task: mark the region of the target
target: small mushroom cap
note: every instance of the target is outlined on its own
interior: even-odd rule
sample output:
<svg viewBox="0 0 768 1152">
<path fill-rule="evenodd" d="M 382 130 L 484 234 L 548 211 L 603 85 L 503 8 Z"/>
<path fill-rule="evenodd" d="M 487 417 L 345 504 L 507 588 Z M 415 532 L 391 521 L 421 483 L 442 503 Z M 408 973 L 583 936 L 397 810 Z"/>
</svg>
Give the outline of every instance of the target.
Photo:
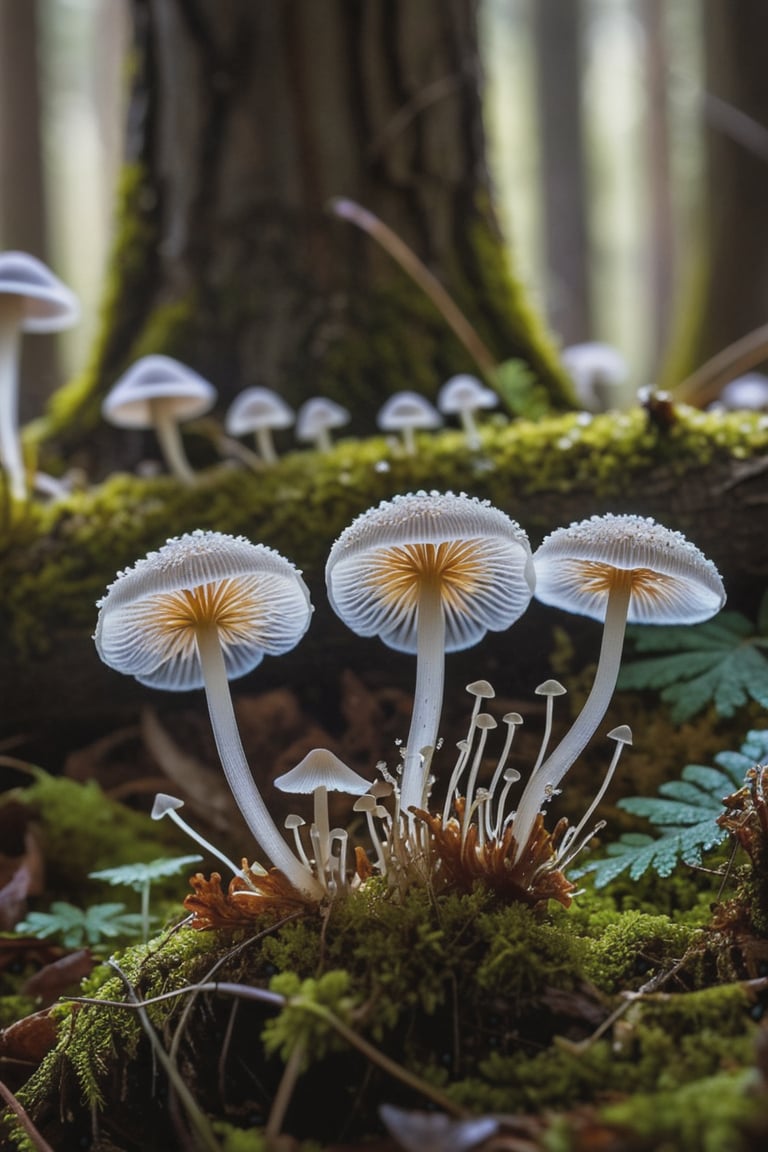
<svg viewBox="0 0 768 1152">
<path fill-rule="evenodd" d="M 452 377 L 444 383 L 438 394 L 437 401 L 437 407 L 444 415 L 453 414 L 480 409 L 489 409 L 498 406 L 498 397 L 495 392 L 484 386 L 478 378 L 471 375 L 461 374 Z"/>
<path fill-rule="evenodd" d="M 631 580 L 631 594 L 627 619 L 633 623 L 686 624 L 708 619 L 722 608 L 727 597 L 716 566 L 693 544 L 680 533 L 664 527 L 652 519 L 638 516 L 605 514 L 560 528 L 547 537 L 534 554 L 536 573 L 536 598 L 551 606 L 603 620 L 611 587 L 620 579 Z"/>
<path fill-rule="evenodd" d="M 719 397 L 719 403 L 728 410 L 761 410 L 768 407 L 768 376 L 758 372 L 752 372 L 736 378 L 728 382 L 721 391 Z"/>
<path fill-rule="evenodd" d="M 195 636 L 200 626 L 217 626 L 228 678 L 243 676 L 259 664 L 265 654 L 282 654 L 295 646 L 308 628 L 312 611 L 309 594 L 298 570 L 279 553 L 263 545 L 215 532 L 198 531 L 171 540 L 118 576 L 101 601 L 94 640 L 101 659 L 116 670 L 135 676 L 142 684 L 170 690 L 187 690 L 204 685 Z"/>
<path fill-rule="evenodd" d="M 217 395 L 216 389 L 200 375 L 182 363 L 166 355 L 154 354 L 140 358 L 119 378 L 103 402 L 102 412 L 105 419 L 116 426 L 131 428 L 151 428 L 154 423 L 152 401 L 162 401 L 170 405 L 175 421 L 182 422 L 201 416 L 214 405 Z"/>
<path fill-rule="evenodd" d="M 18 297 L 23 301 L 21 327 L 23 331 L 43 333 L 58 331 L 74 325 L 80 319 L 80 307 L 76 296 L 50 270 L 42 261 L 26 253 L 18 251 L 0 252 L 0 293 Z"/>
<path fill-rule="evenodd" d="M 309 794 L 319 787 L 324 787 L 329 791 L 338 791 L 353 795 L 363 795 L 371 786 L 371 781 L 367 780 L 350 768 L 331 751 L 324 748 L 314 748 L 295 767 L 274 780 L 274 785 L 283 792 Z"/>
<path fill-rule="evenodd" d="M 403 391 L 392 394 L 379 411 L 377 418 L 378 427 L 384 431 L 400 431 L 406 428 L 420 428 L 425 429 L 439 427 L 442 423 L 440 415 L 431 403 L 422 395 L 413 391 Z"/>
<path fill-rule="evenodd" d="M 236 437 L 251 433 L 261 428 L 278 429 L 288 428 L 293 425 L 295 418 L 294 411 L 279 394 L 265 387 L 258 386 L 245 389 L 234 400 L 228 410 L 225 419 L 225 428 L 229 434 Z"/>
<path fill-rule="evenodd" d="M 389 647 L 408 652 L 416 652 L 419 593 L 423 582 L 440 581 L 446 628 L 446 651 L 470 648 L 489 631 L 502 631 L 513 624 L 530 603 L 535 578 L 527 535 L 517 523 L 486 501 L 458 493 L 420 492 L 395 497 L 363 513 L 343 532 L 332 547 L 325 570 L 330 604 L 351 629 L 361 636 L 379 636 Z"/>
<path fill-rule="evenodd" d="M 158 820 L 162 818 L 170 811 L 178 810 L 184 806 L 184 802 L 180 799 L 169 794 L 161 793 L 157 793 L 153 805 L 150 815 L 152 820 Z"/>
<path fill-rule="evenodd" d="M 295 435 L 299 441 L 313 441 L 322 430 L 342 427 L 350 421 L 350 413 L 346 408 L 329 398 L 321 397 L 317 397 L 307 400 L 299 409 L 296 420 Z"/>
</svg>

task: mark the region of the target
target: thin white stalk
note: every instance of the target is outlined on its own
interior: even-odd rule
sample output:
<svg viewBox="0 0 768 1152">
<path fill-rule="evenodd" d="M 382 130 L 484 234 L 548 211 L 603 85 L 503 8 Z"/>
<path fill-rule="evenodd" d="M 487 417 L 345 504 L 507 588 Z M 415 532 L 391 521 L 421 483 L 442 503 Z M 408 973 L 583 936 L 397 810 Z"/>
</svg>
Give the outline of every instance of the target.
<svg viewBox="0 0 768 1152">
<path fill-rule="evenodd" d="M 505 771 L 504 776 L 505 783 L 498 802 L 496 821 L 494 826 L 493 835 L 495 839 L 499 839 L 506 822 L 504 814 L 507 797 L 513 785 L 519 781 L 521 777 L 518 771 L 510 768 Z"/>
<path fill-rule="evenodd" d="M 628 741 L 618 739 L 610 764 L 599 789 L 590 805 L 575 828 L 567 830 L 558 852 L 558 867 L 562 869 L 568 865 L 581 849 L 580 837 L 592 816 L 602 800 L 615 772 L 624 747 Z M 571 845 L 575 846 L 569 851 Z"/>
<path fill-rule="evenodd" d="M 270 428 L 265 426 L 254 429 L 254 437 L 258 453 L 260 458 L 264 463 L 273 464 L 277 462 L 278 458 L 274 443 L 272 432 Z"/>
<path fill-rule="evenodd" d="M 537 759 L 531 772 L 531 778 L 537 773 L 543 762 L 548 747 L 552 729 L 554 702 L 555 695 L 564 694 L 560 691 L 556 692 L 551 691 L 548 686 L 553 684 L 553 681 L 547 681 L 535 690 L 538 695 L 544 694 L 547 696 L 546 711 L 545 728 L 538 754 Z"/>
<path fill-rule="evenodd" d="M 538 812 L 587 744 L 605 715 L 614 691 L 620 667 L 628 608 L 631 596 L 631 583 L 628 578 L 618 581 L 609 592 L 600 653 L 594 681 L 588 697 L 580 713 L 566 734 L 547 759 L 529 780 L 523 793 L 515 819 L 516 861 L 520 857 L 530 836 Z"/>
<path fill-rule="evenodd" d="M 434 750 L 442 710 L 444 679 L 445 622 L 439 586 L 429 584 L 421 590 L 419 598 L 417 628 L 417 668 L 412 719 L 406 745 L 400 797 L 400 811 L 412 826 L 413 820 L 408 808 L 420 805 L 424 789 L 425 763 L 421 750 L 426 747 Z"/>
<path fill-rule="evenodd" d="M 516 713 L 509 713 L 503 719 L 507 726 L 507 732 L 504 745 L 489 787 L 489 802 L 486 808 L 486 818 L 488 835 L 491 836 L 492 808 L 492 803 L 498 784 L 502 777 L 510 752 L 516 728 L 522 723 L 522 718 Z M 510 720 L 506 717 L 515 717 Z"/>
<path fill-rule="evenodd" d="M 235 875 L 244 878 L 242 869 L 238 866 L 214 845 L 194 829 L 173 809 L 169 809 L 165 814 L 196 843 L 205 851 L 219 860 Z"/>
<path fill-rule="evenodd" d="M 314 820 L 313 826 L 317 834 L 316 864 L 318 873 L 322 875 L 326 873 L 328 869 L 330 854 L 330 829 L 327 786 L 319 785 L 313 790 Z"/>
<path fill-rule="evenodd" d="M 323 427 L 318 429 L 315 434 L 314 445 L 315 450 L 319 452 L 331 452 L 333 444 L 329 428 Z"/>
<path fill-rule="evenodd" d="M 253 836 L 265 854 L 296 888 L 311 899 L 318 899 L 321 894 L 320 886 L 315 878 L 292 852 L 273 820 L 255 783 L 243 749 L 234 713 L 223 655 L 217 629 L 210 627 L 197 630 L 197 645 L 204 681 L 209 713 L 218 752 L 226 778 L 236 802 Z"/>
<path fill-rule="evenodd" d="M 186 456 L 178 423 L 174 417 L 170 406 L 167 401 L 159 398 L 150 401 L 150 408 L 155 432 L 163 457 L 170 472 L 185 485 L 193 485 L 197 478 Z"/>
<path fill-rule="evenodd" d="M 27 498 L 27 485 L 18 425 L 18 378 L 20 347 L 22 307 L 21 298 L 13 295 L 0 296 L 0 463 L 5 471 L 11 492 L 15 499 L 22 501 Z"/>
<path fill-rule="evenodd" d="M 475 451 L 479 449 L 481 443 L 478 429 L 473 410 L 466 408 L 460 411 L 459 416 L 465 435 L 465 440 L 467 447 L 470 451 Z"/>
<path fill-rule="evenodd" d="M 332 871 L 337 871 L 339 888 L 344 889 L 347 885 L 347 855 L 349 835 L 347 831 L 342 828 L 335 828 L 330 833 L 330 844 L 337 840 L 339 844 L 339 855 L 330 857 Z"/>
<path fill-rule="evenodd" d="M 474 810 L 473 799 L 475 786 L 489 730 L 496 727 L 496 723 L 489 714 L 485 713 L 478 717 L 478 726 L 480 730 L 480 736 L 467 783 L 464 813 L 462 824 L 462 844 L 464 843 L 468 831 L 471 815 Z M 485 723 L 480 722 L 481 717 L 485 717 Z"/>
<path fill-rule="evenodd" d="M 405 454 L 410 457 L 417 456 L 414 428 L 407 424 L 401 431 Z"/>
</svg>

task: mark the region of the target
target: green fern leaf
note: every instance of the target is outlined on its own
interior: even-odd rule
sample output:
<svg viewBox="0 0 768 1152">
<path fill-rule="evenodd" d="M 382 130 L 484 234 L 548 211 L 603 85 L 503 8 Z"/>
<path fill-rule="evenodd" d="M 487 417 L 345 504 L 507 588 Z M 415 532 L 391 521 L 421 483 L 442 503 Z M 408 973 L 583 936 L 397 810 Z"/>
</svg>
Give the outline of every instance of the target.
<svg viewBox="0 0 768 1152">
<path fill-rule="evenodd" d="M 723 799 L 740 787 L 749 768 L 768 759 L 768 729 L 749 731 L 739 751 L 722 751 L 715 758 L 716 767 L 694 764 L 685 766 L 679 780 L 661 783 L 657 797 L 627 797 L 618 802 L 619 807 L 635 815 L 645 817 L 659 832 L 658 836 L 635 832 L 623 834 L 616 843 L 607 846 L 604 858 L 589 861 L 578 870 L 571 870 L 571 876 L 578 877 L 592 872 L 596 888 L 602 888 L 626 870 L 632 879 L 638 879 L 651 867 L 662 877 L 670 874 L 679 861 L 693 865 L 699 864 L 704 853 L 723 841 L 728 834 L 715 822 L 723 810 Z"/>
<path fill-rule="evenodd" d="M 114 886 L 119 885 L 130 886 L 139 892 L 147 884 L 159 879 L 169 877 L 177 874 L 186 867 L 201 861 L 202 857 L 197 854 L 171 858 L 160 858 L 147 863 L 135 863 L 89 873 L 89 878 L 104 880 Z"/>
<path fill-rule="evenodd" d="M 618 688 L 624 690 L 658 690 L 663 701 L 669 705 L 671 718 L 677 723 L 687 721 L 712 703 L 720 716 L 730 717 L 751 699 L 768 708 L 768 659 L 761 649 L 768 647 L 768 637 L 756 631 L 751 622 L 739 612 L 722 613 L 714 620 L 692 627 L 628 629 L 636 653 L 662 652 L 668 654 L 628 663 L 623 667 L 618 680 Z M 761 609 L 760 623 L 768 612 Z"/>
</svg>

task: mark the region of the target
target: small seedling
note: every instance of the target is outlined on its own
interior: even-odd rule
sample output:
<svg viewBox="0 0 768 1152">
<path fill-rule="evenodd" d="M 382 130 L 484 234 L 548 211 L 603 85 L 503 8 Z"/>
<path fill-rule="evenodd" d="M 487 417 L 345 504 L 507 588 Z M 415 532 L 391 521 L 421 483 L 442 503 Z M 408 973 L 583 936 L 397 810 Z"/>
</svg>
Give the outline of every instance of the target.
<svg viewBox="0 0 768 1152">
<path fill-rule="evenodd" d="M 126 913 L 124 903 L 107 903 L 91 905 L 88 909 L 82 909 L 64 901 L 54 901 L 48 912 L 29 912 L 25 919 L 16 925 L 15 932 L 27 934 L 43 939 L 54 936 L 67 948 L 79 948 L 85 945 L 97 946 L 104 940 L 122 936 L 127 937 L 135 936 L 142 923 L 142 917 L 136 913 Z"/>
<path fill-rule="evenodd" d="M 148 863 L 136 863 L 90 873 L 89 878 L 106 881 L 114 886 L 124 885 L 132 887 L 136 891 L 141 893 L 141 909 L 140 920 L 143 940 L 148 940 L 150 926 L 149 903 L 151 886 L 154 881 L 176 875 L 184 868 L 201 861 L 202 857 L 197 854 L 171 858 L 159 858 Z"/>
</svg>

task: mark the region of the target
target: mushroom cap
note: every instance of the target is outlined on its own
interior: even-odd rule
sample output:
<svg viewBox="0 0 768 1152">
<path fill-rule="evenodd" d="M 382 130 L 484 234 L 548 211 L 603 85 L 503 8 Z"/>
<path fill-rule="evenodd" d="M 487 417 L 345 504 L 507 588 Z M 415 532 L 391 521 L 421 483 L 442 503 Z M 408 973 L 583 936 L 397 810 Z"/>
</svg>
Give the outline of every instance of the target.
<svg viewBox="0 0 768 1152">
<path fill-rule="evenodd" d="M 758 372 L 752 372 L 735 378 L 727 383 L 722 389 L 719 396 L 719 403 L 729 410 L 761 410 L 768 407 L 768 376 Z"/>
<path fill-rule="evenodd" d="M 294 424 L 295 416 L 293 410 L 278 393 L 265 387 L 258 386 L 247 388 L 238 394 L 228 409 L 225 419 L 225 429 L 231 436 L 241 436 L 255 431 L 260 428 L 280 429 L 289 427 Z"/>
<path fill-rule="evenodd" d="M 433 405 L 422 395 L 413 391 L 401 391 L 391 395 L 377 414 L 377 426 L 384 431 L 400 431 L 405 428 L 433 428 L 441 426 L 441 417 Z"/>
<path fill-rule="evenodd" d="M 333 544 L 325 569 L 331 607 L 360 636 L 378 636 L 390 647 L 405 652 L 416 652 L 419 590 L 423 580 L 440 582 L 446 627 L 445 646 L 447 651 L 470 648 L 488 632 L 507 629 L 527 609 L 533 590 L 535 577 L 528 537 L 518 524 L 488 502 L 462 494 L 421 491 L 387 500 L 356 518 Z"/>
<path fill-rule="evenodd" d="M 444 414 L 454 414 L 484 408 L 495 408 L 498 404 L 498 397 L 495 392 L 485 386 L 477 377 L 466 374 L 460 374 L 452 377 L 443 384 L 438 394 L 437 401 L 437 407 Z"/>
<path fill-rule="evenodd" d="M 577 395 L 582 402 L 591 405 L 596 403 L 599 399 L 595 391 L 595 382 L 602 382 L 614 385 L 624 384 L 629 374 L 627 362 L 621 353 L 613 346 L 599 342 L 585 342 L 566 347 L 561 354 L 562 362 L 574 383 Z"/>
<path fill-rule="evenodd" d="M 318 434 L 325 429 L 337 428 L 343 426 L 349 422 L 350 414 L 347 409 L 330 398 L 322 397 L 317 397 L 308 399 L 299 409 L 296 420 L 295 435 L 299 441 L 313 441 Z"/>
<path fill-rule="evenodd" d="M 149 686 L 173 690 L 187 690 L 204 685 L 196 643 L 197 628 L 216 624 L 228 678 L 243 676 L 259 664 L 265 654 L 276 655 L 292 649 L 306 632 L 312 615 L 309 593 L 299 571 L 278 552 L 240 537 L 199 530 L 167 541 L 162 547 L 119 574 L 98 605 L 99 613 L 94 640 L 102 661 Z"/>
<path fill-rule="evenodd" d="M 200 375 L 184 364 L 166 355 L 154 354 L 140 358 L 119 378 L 103 402 L 102 413 L 105 419 L 116 426 L 139 429 L 152 427 L 154 423 L 152 401 L 166 401 L 175 419 L 182 422 L 202 415 L 212 407 L 217 397 L 216 389 Z"/>
<path fill-rule="evenodd" d="M 70 327 L 80 319 L 79 303 L 74 293 L 61 282 L 42 261 L 26 253 L 18 251 L 0 252 L 0 294 L 14 295 L 23 301 L 21 327 L 23 331 L 43 333 L 57 331 Z"/>
<path fill-rule="evenodd" d="M 368 792 L 372 782 L 364 778 L 348 766 L 330 750 L 323 748 L 316 748 L 309 751 L 295 767 L 274 780 L 275 787 L 287 793 L 310 794 L 317 788 L 323 786 L 329 791 L 339 791 L 358 796 Z"/>
<path fill-rule="evenodd" d="M 723 607 L 726 597 L 722 581 L 715 565 L 681 533 L 664 527 L 652 519 L 633 515 L 606 515 L 593 517 L 556 530 L 546 538 L 534 554 L 536 574 L 536 598 L 549 605 L 598 619 L 604 620 L 610 587 L 620 573 L 631 573 L 631 593 L 627 620 L 634 623 L 684 624 L 707 620 Z"/>
</svg>

